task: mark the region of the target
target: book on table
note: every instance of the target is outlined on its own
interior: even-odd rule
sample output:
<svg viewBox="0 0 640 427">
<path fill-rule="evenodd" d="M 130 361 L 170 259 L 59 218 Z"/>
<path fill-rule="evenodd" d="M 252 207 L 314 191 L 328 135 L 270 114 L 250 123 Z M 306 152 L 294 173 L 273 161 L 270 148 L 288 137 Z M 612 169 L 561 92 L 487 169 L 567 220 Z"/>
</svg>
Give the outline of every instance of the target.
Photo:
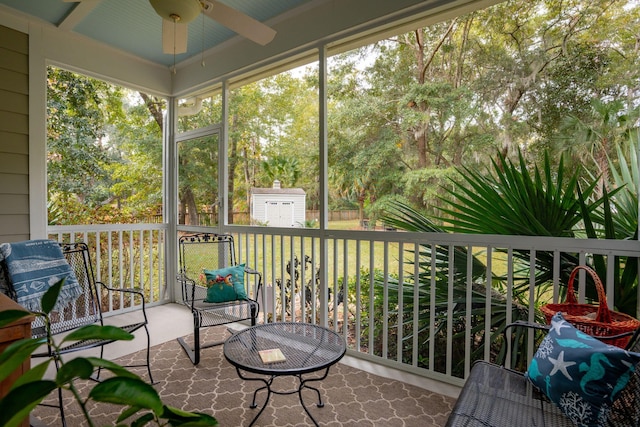
<svg viewBox="0 0 640 427">
<path fill-rule="evenodd" d="M 280 349 L 281 348 L 275 348 L 273 349 L 259 350 L 259 354 L 263 363 L 268 364 L 274 363 L 281 362 L 286 360 L 286 358 Z"/>
</svg>

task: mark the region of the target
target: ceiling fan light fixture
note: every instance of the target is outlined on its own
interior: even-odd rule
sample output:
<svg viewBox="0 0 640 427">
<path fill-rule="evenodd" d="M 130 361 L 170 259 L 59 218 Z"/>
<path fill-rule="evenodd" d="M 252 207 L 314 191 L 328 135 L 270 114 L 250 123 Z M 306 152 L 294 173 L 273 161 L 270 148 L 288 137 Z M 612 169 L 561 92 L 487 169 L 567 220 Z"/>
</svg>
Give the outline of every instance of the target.
<svg viewBox="0 0 640 427">
<path fill-rule="evenodd" d="M 194 20 L 201 12 L 202 8 L 200 0 L 149 0 L 151 5 L 159 16 L 166 20 L 185 24 Z"/>
</svg>

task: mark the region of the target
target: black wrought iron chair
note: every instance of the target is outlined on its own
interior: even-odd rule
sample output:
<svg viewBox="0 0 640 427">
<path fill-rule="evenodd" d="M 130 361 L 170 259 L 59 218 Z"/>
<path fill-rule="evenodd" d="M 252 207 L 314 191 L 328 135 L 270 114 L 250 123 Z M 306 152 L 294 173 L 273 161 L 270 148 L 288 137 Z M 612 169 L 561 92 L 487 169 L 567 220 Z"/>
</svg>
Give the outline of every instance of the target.
<svg viewBox="0 0 640 427">
<path fill-rule="evenodd" d="M 251 325 L 255 325 L 259 310 L 258 297 L 262 284 L 262 277 L 259 272 L 236 263 L 234 240 L 230 234 L 198 233 L 179 237 L 179 272 L 177 279 L 180 284 L 182 295 L 182 302 L 191 309 L 193 317 L 194 334 L 192 347 L 183 337 L 177 338 L 194 365 L 200 363 L 200 350 L 222 344 L 223 341 L 201 343 L 200 332 L 201 328 L 223 325 L 239 321 L 250 320 Z M 229 275 L 242 271 L 242 279 L 234 275 L 233 280 L 243 282 L 233 284 L 234 290 L 228 289 L 231 284 L 231 280 L 224 281 Z M 212 291 L 228 291 L 227 298 L 219 298 L 212 296 Z M 253 281 L 248 278 L 253 277 Z"/>
<path fill-rule="evenodd" d="M 60 244 L 64 256 L 76 277 L 79 285 L 79 296 L 52 311 L 48 317 L 53 338 L 58 334 L 69 332 L 86 325 L 98 324 L 103 326 L 102 304 L 106 303 L 105 298 L 110 292 L 126 294 L 133 298 L 140 298 L 141 308 L 138 321 L 134 323 L 118 327 L 128 332 L 132 333 L 144 328 L 147 342 L 146 363 L 142 364 L 126 365 L 130 367 L 146 367 L 149 377 L 149 381 L 153 383 L 150 362 L 150 338 L 147 323 L 144 295 L 139 290 L 114 288 L 109 287 L 95 279 L 88 246 L 84 243 L 78 242 L 69 244 Z M 115 341 L 94 339 L 71 342 L 59 349 L 58 354 L 65 354 L 100 347 L 100 358 L 104 357 L 104 346 Z M 0 290 L 17 301 L 17 295 L 10 280 L 10 276 L 4 258 L 0 262 L 0 280 L 4 281 L 0 286 Z M 32 324 L 32 338 L 42 338 L 47 336 L 44 319 L 39 316 Z M 58 405 L 42 404 L 46 406 L 50 406 L 59 408 L 63 425 L 66 425 L 62 395 L 62 390 L 58 388 Z M 48 345 L 45 351 L 33 353 L 32 357 L 52 357 L 56 350 Z M 100 370 L 98 369 L 93 378 L 99 380 Z M 60 367 L 56 358 L 56 370 Z"/>
</svg>

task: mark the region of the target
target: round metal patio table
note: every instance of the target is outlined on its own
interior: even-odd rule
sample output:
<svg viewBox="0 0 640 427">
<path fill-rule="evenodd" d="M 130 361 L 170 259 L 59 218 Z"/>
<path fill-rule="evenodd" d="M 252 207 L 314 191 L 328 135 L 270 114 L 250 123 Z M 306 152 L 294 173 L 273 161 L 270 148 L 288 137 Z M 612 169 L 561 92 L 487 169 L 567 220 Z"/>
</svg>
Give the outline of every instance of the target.
<svg viewBox="0 0 640 427">
<path fill-rule="evenodd" d="M 324 407 L 319 389 L 309 385 L 310 382 L 321 381 L 327 377 L 330 367 L 339 361 L 346 352 L 346 341 L 337 333 L 327 328 L 307 323 L 287 322 L 278 322 L 253 326 L 234 334 L 225 341 L 223 349 L 225 358 L 235 367 L 240 378 L 245 380 L 262 382 L 266 385 L 254 391 L 251 408 L 257 408 L 256 400 L 257 392 L 267 389 L 267 396 L 264 404 L 248 426 L 253 425 L 265 409 L 272 394 L 298 394 L 301 405 L 314 424 L 319 426 L 303 402 L 302 390 L 306 388 L 316 391 L 318 398 L 317 407 Z M 299 380 L 297 389 L 284 391 L 272 389 L 273 380 L 279 376 L 295 376 Z M 258 351 L 279 348 L 287 360 L 268 364 L 263 363 Z M 324 370 L 324 374 L 320 377 L 303 378 L 303 375 Z M 243 372 L 247 372 L 267 376 L 263 378 L 246 376 Z"/>
</svg>

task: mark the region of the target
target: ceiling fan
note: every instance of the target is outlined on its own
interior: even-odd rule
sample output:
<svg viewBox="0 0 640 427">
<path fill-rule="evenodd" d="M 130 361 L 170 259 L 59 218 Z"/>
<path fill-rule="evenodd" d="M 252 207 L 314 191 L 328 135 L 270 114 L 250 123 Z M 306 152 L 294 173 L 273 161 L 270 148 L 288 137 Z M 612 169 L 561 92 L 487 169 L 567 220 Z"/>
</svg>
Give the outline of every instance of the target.
<svg viewBox="0 0 640 427">
<path fill-rule="evenodd" d="M 201 13 L 225 26 L 240 35 L 260 45 L 265 45 L 272 41 L 276 34 L 275 30 L 255 19 L 217 0 L 149 0 L 149 2 L 159 16 L 163 18 L 162 35 L 163 53 L 177 54 L 187 52 L 187 24 L 195 19 Z M 81 2 L 84 0 L 63 0 L 67 2 Z"/>
</svg>

